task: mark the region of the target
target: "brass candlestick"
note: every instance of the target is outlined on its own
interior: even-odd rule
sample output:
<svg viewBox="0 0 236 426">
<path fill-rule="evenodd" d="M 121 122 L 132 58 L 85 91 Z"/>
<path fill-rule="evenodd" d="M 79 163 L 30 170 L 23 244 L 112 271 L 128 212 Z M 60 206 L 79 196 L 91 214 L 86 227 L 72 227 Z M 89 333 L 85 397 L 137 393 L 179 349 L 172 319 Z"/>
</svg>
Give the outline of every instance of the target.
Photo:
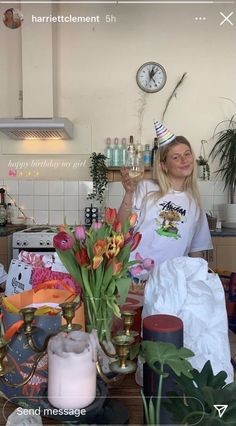
<svg viewBox="0 0 236 426">
<path fill-rule="evenodd" d="M 127 336 L 129 336 L 136 337 L 138 334 L 139 333 L 131 329 L 134 322 L 134 317 L 136 314 L 136 312 L 131 310 L 132 311 L 123 311 L 122 313 L 123 325 L 124 329 L 123 333 Z"/>
<path fill-rule="evenodd" d="M 136 370 L 136 366 L 135 362 L 128 360 L 127 359 L 130 349 L 135 340 L 132 336 L 128 336 L 124 334 L 123 335 L 119 335 L 114 337 L 113 342 L 115 346 L 117 355 L 119 359 L 118 360 L 111 363 L 110 366 L 111 371 L 117 373 L 121 373 L 126 374 L 134 372 Z"/>
<path fill-rule="evenodd" d="M 27 307 L 29 308 L 24 308 L 20 310 L 21 315 L 22 313 L 24 323 L 21 329 L 23 329 L 24 334 L 28 335 L 32 335 L 37 329 L 38 328 L 32 325 L 35 315 L 35 311 L 38 309 L 31 307 Z"/>
<path fill-rule="evenodd" d="M 75 315 L 75 311 L 77 306 L 77 303 L 73 302 L 65 302 L 58 305 L 61 307 L 62 311 L 62 315 L 65 319 L 67 323 L 67 324 L 60 327 L 60 330 L 68 333 L 75 330 L 79 330 L 81 329 L 81 325 L 77 324 L 72 324 L 73 319 Z"/>
</svg>

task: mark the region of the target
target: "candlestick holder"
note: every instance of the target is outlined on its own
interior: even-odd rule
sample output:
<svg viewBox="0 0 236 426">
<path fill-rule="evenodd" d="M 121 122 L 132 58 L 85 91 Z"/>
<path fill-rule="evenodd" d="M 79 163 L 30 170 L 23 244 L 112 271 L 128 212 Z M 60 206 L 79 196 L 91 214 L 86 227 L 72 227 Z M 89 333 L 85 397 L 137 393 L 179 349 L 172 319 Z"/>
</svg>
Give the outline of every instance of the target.
<svg viewBox="0 0 236 426">
<path fill-rule="evenodd" d="M 58 305 L 61 307 L 62 311 L 62 315 L 65 319 L 67 323 L 67 324 L 60 327 L 60 330 L 65 332 L 68 333 L 75 330 L 79 330 L 81 329 L 81 325 L 77 324 L 72 324 L 72 322 L 75 316 L 75 311 L 78 304 L 74 302 L 65 302 Z"/>
<path fill-rule="evenodd" d="M 134 317 L 136 314 L 136 312 L 131 310 L 127 311 L 123 311 L 122 314 L 123 323 L 124 333 L 126 336 L 130 336 L 134 337 L 138 336 L 138 332 L 130 329 L 132 328 L 134 321 Z"/>
</svg>

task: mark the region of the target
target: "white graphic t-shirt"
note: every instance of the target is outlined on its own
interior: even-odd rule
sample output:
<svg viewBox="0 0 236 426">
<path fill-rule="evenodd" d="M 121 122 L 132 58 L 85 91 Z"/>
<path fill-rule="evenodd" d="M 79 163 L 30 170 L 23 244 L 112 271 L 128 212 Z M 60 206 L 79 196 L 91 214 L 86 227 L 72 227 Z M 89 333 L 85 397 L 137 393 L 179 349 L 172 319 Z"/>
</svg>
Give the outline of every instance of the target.
<svg viewBox="0 0 236 426">
<path fill-rule="evenodd" d="M 204 250 L 212 249 L 212 243 L 206 216 L 198 207 L 195 201 L 184 192 L 176 191 L 173 190 L 163 197 L 156 200 L 152 197 L 153 192 L 158 191 L 159 187 L 153 181 L 143 180 L 138 184 L 133 201 L 133 211 L 138 214 L 138 221 L 136 228 L 142 235 L 141 242 L 135 251 L 131 253 L 131 260 L 135 258 L 135 253 L 138 251 L 143 258 L 150 258 L 154 259 L 155 263 L 160 263 L 166 260 L 181 256 L 187 256 L 189 253 Z"/>
</svg>

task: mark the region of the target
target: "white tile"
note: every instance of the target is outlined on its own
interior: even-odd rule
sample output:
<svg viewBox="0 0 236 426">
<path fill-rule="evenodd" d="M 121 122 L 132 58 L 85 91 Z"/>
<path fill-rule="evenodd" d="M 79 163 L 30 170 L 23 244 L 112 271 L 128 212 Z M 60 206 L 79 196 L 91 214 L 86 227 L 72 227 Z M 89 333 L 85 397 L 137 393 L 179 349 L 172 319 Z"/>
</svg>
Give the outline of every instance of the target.
<svg viewBox="0 0 236 426">
<path fill-rule="evenodd" d="M 84 211 L 85 207 L 89 207 L 91 204 L 95 206 L 96 206 L 96 202 L 95 204 L 94 200 L 87 200 L 86 196 L 79 196 L 79 201 L 78 199 L 79 205 L 79 210 L 80 210 Z"/>
<path fill-rule="evenodd" d="M 64 194 L 68 196 L 78 196 L 79 186 L 78 181 L 64 181 Z"/>
<path fill-rule="evenodd" d="M 205 196 L 207 195 L 199 197 L 201 198 L 201 203 L 203 208 L 205 212 L 208 212 L 213 210 L 213 196 Z"/>
<path fill-rule="evenodd" d="M 6 180 L 4 181 L 4 185 L 5 185 L 7 190 L 10 194 L 10 195 L 14 194 L 18 194 L 19 182 L 18 180 Z"/>
<path fill-rule="evenodd" d="M 224 189 L 224 185 L 223 181 L 219 180 L 215 180 L 214 183 L 214 194 L 217 195 L 221 195 L 225 193 L 223 192 L 227 192 Z"/>
<path fill-rule="evenodd" d="M 121 204 L 122 200 L 122 196 L 109 196 L 109 203 L 108 207 L 116 208 L 118 210 Z"/>
<path fill-rule="evenodd" d="M 40 211 L 35 211 L 34 214 L 34 218 L 36 223 L 39 224 L 48 224 L 49 222 L 49 218 L 48 211 L 46 210 L 42 210 Z"/>
<path fill-rule="evenodd" d="M 49 209 L 50 211 L 54 210 L 62 210 L 63 212 L 64 206 L 63 197 L 61 196 L 49 196 Z"/>
<path fill-rule="evenodd" d="M 34 213 L 33 209 L 24 209 L 24 212 L 28 219 L 29 218 L 30 218 L 34 217 Z"/>
<path fill-rule="evenodd" d="M 52 195 L 61 195 L 61 197 L 64 193 L 64 182 L 62 181 L 49 181 L 49 194 Z"/>
<path fill-rule="evenodd" d="M 76 223 L 80 224 L 84 224 L 85 223 L 84 212 L 85 211 L 79 210 L 78 213 L 78 222 Z"/>
<path fill-rule="evenodd" d="M 73 211 L 65 210 L 64 216 L 65 214 L 66 223 L 70 225 L 77 225 L 79 222 L 79 215 L 78 211 Z"/>
<path fill-rule="evenodd" d="M 204 181 L 198 180 L 198 186 L 200 194 L 201 195 L 212 195 L 214 191 L 214 183 L 211 181 Z"/>
<path fill-rule="evenodd" d="M 64 212 L 62 211 L 50 211 L 49 214 L 49 224 L 52 225 L 60 225 L 64 223 Z"/>
<path fill-rule="evenodd" d="M 34 209 L 37 210 L 42 210 L 42 208 L 46 210 L 48 210 L 48 206 L 49 202 L 48 200 L 48 196 L 44 196 L 38 195 L 39 196 L 34 196 Z"/>
<path fill-rule="evenodd" d="M 19 207 L 20 207 L 24 209 L 33 209 L 34 202 L 34 198 L 33 195 L 19 195 Z"/>
<path fill-rule="evenodd" d="M 124 189 L 121 183 L 119 182 L 112 182 L 108 184 L 108 188 L 109 196 L 123 196 L 124 194 Z"/>
<path fill-rule="evenodd" d="M 79 182 L 79 195 L 82 196 L 87 196 L 88 193 L 92 192 L 93 186 L 93 185 L 92 181 L 83 181 Z"/>
<path fill-rule="evenodd" d="M 48 195 L 49 189 L 49 182 L 47 181 L 34 181 L 34 195 Z"/>
<path fill-rule="evenodd" d="M 64 196 L 64 206 L 65 210 L 78 211 L 78 196 Z"/>
<path fill-rule="evenodd" d="M 213 197 L 213 202 L 214 206 L 217 205 L 222 204 L 226 204 L 227 202 L 227 195 L 225 194 L 223 195 L 218 195 Z"/>
<path fill-rule="evenodd" d="M 27 180 L 23 180 L 25 181 L 19 181 L 19 194 L 22 195 L 33 195 L 34 191 L 34 186 L 33 181 Z"/>
</svg>

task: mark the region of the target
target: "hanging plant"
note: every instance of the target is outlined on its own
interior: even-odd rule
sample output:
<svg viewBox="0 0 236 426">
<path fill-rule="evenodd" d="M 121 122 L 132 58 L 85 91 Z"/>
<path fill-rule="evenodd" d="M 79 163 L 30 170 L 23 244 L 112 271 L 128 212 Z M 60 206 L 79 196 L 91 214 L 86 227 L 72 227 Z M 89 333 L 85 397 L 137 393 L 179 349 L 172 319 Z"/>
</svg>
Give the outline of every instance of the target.
<svg viewBox="0 0 236 426">
<path fill-rule="evenodd" d="M 90 171 L 90 175 L 92 179 L 93 185 L 93 190 L 92 192 L 88 194 L 87 199 L 92 200 L 96 200 L 100 202 L 101 204 L 104 200 L 104 193 L 107 187 L 108 182 L 107 175 L 108 170 L 105 162 L 106 158 L 106 156 L 100 153 L 93 152 L 90 157 L 91 163 L 89 167 Z"/>
<path fill-rule="evenodd" d="M 206 140 L 202 140 L 201 143 L 201 147 L 200 154 L 196 161 L 198 166 L 198 177 L 203 180 L 210 180 L 210 167 L 208 163 L 208 161 L 206 157 L 204 145 L 204 144 L 208 142 Z"/>
</svg>

